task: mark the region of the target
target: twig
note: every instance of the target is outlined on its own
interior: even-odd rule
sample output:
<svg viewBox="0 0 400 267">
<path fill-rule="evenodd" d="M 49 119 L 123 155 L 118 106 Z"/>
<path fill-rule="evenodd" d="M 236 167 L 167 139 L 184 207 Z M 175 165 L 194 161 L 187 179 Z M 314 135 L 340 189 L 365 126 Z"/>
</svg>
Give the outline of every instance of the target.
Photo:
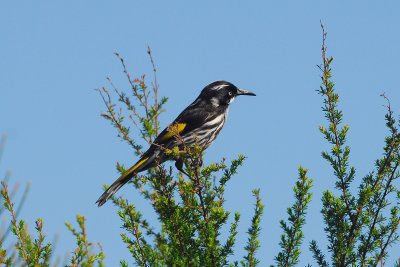
<svg viewBox="0 0 400 267">
<path fill-rule="evenodd" d="M 160 134 L 159 133 L 159 123 L 158 119 L 159 111 L 158 94 L 159 86 L 157 79 L 157 70 L 153 59 L 152 52 L 150 48 L 150 46 L 148 46 L 147 52 L 150 58 L 151 63 L 152 65 L 153 75 L 154 79 L 152 83 L 154 96 L 154 104 L 156 112 L 155 119 L 154 117 L 156 131 L 156 135 Z"/>
</svg>

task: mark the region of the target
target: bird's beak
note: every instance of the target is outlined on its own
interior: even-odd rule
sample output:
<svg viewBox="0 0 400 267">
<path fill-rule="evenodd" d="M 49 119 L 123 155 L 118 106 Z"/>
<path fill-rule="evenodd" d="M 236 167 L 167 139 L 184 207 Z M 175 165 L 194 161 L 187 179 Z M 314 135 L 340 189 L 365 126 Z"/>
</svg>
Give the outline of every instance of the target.
<svg viewBox="0 0 400 267">
<path fill-rule="evenodd" d="M 255 96 L 257 95 L 252 92 L 246 90 L 240 89 L 238 89 L 237 94 L 238 95 L 244 95 Z"/>
</svg>

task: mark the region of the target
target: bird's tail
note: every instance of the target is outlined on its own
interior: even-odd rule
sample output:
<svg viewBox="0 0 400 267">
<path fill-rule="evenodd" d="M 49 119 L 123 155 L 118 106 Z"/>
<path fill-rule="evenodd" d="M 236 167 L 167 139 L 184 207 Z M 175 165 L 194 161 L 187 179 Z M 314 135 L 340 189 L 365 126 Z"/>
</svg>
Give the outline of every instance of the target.
<svg viewBox="0 0 400 267">
<path fill-rule="evenodd" d="M 98 205 L 100 207 L 124 185 L 135 175 L 140 171 L 140 167 L 148 160 L 148 158 L 144 158 L 139 161 L 133 166 L 122 174 L 106 191 L 102 194 L 96 202 Z"/>
</svg>

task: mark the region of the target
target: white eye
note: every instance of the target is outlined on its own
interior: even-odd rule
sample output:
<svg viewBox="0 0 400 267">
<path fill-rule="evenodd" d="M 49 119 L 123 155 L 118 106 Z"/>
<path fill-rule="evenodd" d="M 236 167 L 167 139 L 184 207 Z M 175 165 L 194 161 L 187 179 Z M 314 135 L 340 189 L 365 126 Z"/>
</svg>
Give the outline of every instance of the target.
<svg viewBox="0 0 400 267">
<path fill-rule="evenodd" d="M 231 96 L 232 96 L 232 92 L 229 92 L 228 95 Z"/>
</svg>

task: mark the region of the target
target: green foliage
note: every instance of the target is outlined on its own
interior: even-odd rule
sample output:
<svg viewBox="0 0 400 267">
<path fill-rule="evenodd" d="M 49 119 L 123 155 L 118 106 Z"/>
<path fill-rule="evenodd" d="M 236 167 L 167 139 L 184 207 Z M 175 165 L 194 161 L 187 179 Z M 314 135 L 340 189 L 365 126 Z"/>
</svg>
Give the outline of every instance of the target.
<svg viewBox="0 0 400 267">
<path fill-rule="evenodd" d="M 282 234 L 280 244 L 281 250 L 275 259 L 278 267 L 284 267 L 295 266 L 298 262 L 301 251 L 300 247 L 304 236 L 302 228 L 305 223 L 305 217 L 307 208 L 312 198 L 312 194 L 310 191 L 312 184 L 312 180 L 307 177 L 307 170 L 299 166 L 299 177 L 294 188 L 293 188 L 295 199 L 296 200 L 293 206 L 287 209 L 288 217 L 288 223 L 282 220 L 279 222 L 284 233 Z"/>
<path fill-rule="evenodd" d="M 240 156 L 228 166 L 223 162 L 195 169 L 189 164 L 201 160 L 191 153 L 190 162 L 186 162 L 186 171 L 191 177 L 186 179 L 180 174 L 177 181 L 173 180 L 172 172 L 166 170 L 163 166 L 159 166 L 154 172 L 145 178 L 135 178 L 134 184 L 144 197 L 149 200 L 159 218 L 161 225 L 161 230 L 157 231 L 144 219 L 142 213 L 125 199 L 117 198 L 112 199 L 119 208 L 119 215 L 123 222 L 123 228 L 126 232 L 122 234 L 123 241 L 127 246 L 138 266 L 223 266 L 228 264 L 228 257 L 232 255 L 240 215 L 236 213 L 230 227 L 229 234 L 225 241 L 221 240 L 220 233 L 223 226 L 227 224 L 230 213 L 223 208 L 224 201 L 223 194 L 225 187 L 225 183 L 230 180 L 238 167 L 243 164 L 244 157 Z M 262 213 L 262 204 L 257 192 L 255 192 L 257 198 L 255 214 L 249 234 L 249 243 L 247 248 L 249 255 L 244 262 L 249 262 L 248 266 L 255 266 L 255 261 L 254 255 L 259 245 L 258 239 L 260 218 Z M 222 172 L 220 181 L 212 175 Z M 126 267 L 126 261 L 121 264 Z M 148 189 L 144 189 L 147 185 Z"/>
<path fill-rule="evenodd" d="M 93 244 L 87 240 L 87 235 L 85 225 L 85 218 L 81 215 L 77 215 L 76 219 L 80 230 L 76 230 L 69 222 L 64 222 L 69 231 L 74 235 L 77 242 L 77 247 L 72 254 L 70 261 L 70 266 L 73 267 L 81 266 L 84 267 L 89 267 L 94 266 L 97 261 L 97 266 L 102 267 L 104 266 L 103 261 L 105 257 L 102 248 L 99 243 L 100 250 L 97 254 L 93 252 Z"/>
<path fill-rule="evenodd" d="M 323 195 L 322 201 L 323 205 L 322 214 L 326 225 L 325 230 L 328 240 L 328 250 L 331 256 L 331 266 L 376 266 L 387 258 L 387 248 L 398 240 L 397 230 L 400 222 L 399 211 L 399 190 L 393 182 L 399 178 L 398 166 L 400 161 L 400 135 L 389 102 L 387 107 L 386 124 L 389 130 L 389 136 L 386 136 L 383 157 L 377 160 L 375 164 L 375 170 L 365 175 L 358 187 L 358 192 L 356 196 L 350 192 L 351 186 L 354 182 L 356 171 L 349 163 L 350 149 L 346 143 L 346 139 L 349 128 L 347 125 L 342 126 L 343 112 L 338 108 L 339 98 L 332 80 L 331 65 L 333 58 L 326 56 L 326 34 L 322 26 L 323 34 L 322 55 L 323 63 L 320 67 L 322 74 L 321 78 L 322 84 L 318 92 L 324 99 L 324 105 L 322 109 L 328 122 L 328 127 L 320 126 L 320 131 L 331 146 L 331 152 L 322 152 L 322 157 L 330 163 L 336 180 L 335 188 L 339 194 L 326 190 Z M 325 257 L 314 240 L 312 241 L 310 247 L 319 266 L 328 266 Z"/>
<path fill-rule="evenodd" d="M 150 91 L 145 81 L 145 74 L 138 78 L 132 78 L 126 67 L 124 59 L 117 53 L 114 53 L 120 61 L 125 75 L 131 90 L 128 94 L 116 87 L 110 76 L 107 79 L 112 89 L 116 94 L 119 102 L 123 106 L 116 110 L 116 105 L 112 101 L 109 90 L 105 87 L 97 90 L 101 96 L 104 103 L 107 108 L 107 112 L 100 114 L 116 128 L 118 137 L 127 142 L 134 150 L 137 155 L 142 155 L 142 145 L 130 136 L 131 127 L 125 125 L 125 118 L 129 120 L 139 132 L 138 138 L 143 139 L 147 144 L 151 144 L 158 134 L 160 129 L 158 117 L 163 112 L 163 108 L 168 99 L 166 96 L 159 99 L 158 92 L 158 85 L 155 66 L 151 54 L 150 48 L 148 48 L 148 53 L 152 62 L 154 77 L 151 90 Z M 124 115 L 123 110 L 127 111 L 128 115 Z M 132 102 L 131 98 L 135 99 Z"/>
<path fill-rule="evenodd" d="M 32 238 L 28 233 L 27 228 L 23 220 L 18 220 L 14 209 L 14 205 L 11 201 L 8 191 L 8 188 L 5 182 L 2 182 L 1 194 L 4 201 L 3 206 L 10 212 L 12 219 L 11 232 L 17 237 L 17 241 L 15 245 L 16 250 L 18 253 L 19 259 L 28 266 L 48 266 L 51 253 L 52 252 L 50 243 L 45 243 L 45 237 L 43 233 L 43 224 L 42 219 L 39 218 L 36 222 L 36 226 L 37 238 Z M 3 249 L 1 252 L 3 260 L 5 265 L 11 266 L 15 259 L 16 255 L 12 255 L 7 258 L 7 251 Z"/>
<path fill-rule="evenodd" d="M 43 230 L 43 222 L 41 218 L 37 219 L 35 223 L 35 235 L 30 234 L 27 223 L 23 220 L 19 219 L 19 215 L 27 196 L 29 189 L 29 185 L 25 188 L 18 206 L 15 208 L 14 200 L 18 186 L 17 184 L 10 193 L 8 186 L 9 175 L 6 175 L 1 184 L 1 190 L 2 208 L 0 208 L 0 214 L 2 221 L 11 221 L 5 232 L 0 233 L 0 262 L 1 266 L 27 266 L 31 267 L 46 266 L 59 266 L 58 261 L 52 261 L 54 243 L 46 242 L 46 237 Z M 96 254 L 93 253 L 92 245 L 87 239 L 86 231 L 84 223 L 84 217 L 78 215 L 77 220 L 80 231 L 75 230 L 70 224 L 66 223 L 68 228 L 76 238 L 77 242 L 77 247 L 71 257 L 70 262 L 67 266 L 71 266 L 75 267 L 79 266 L 92 267 L 97 262 L 98 266 L 103 266 L 104 254 L 100 248 L 100 252 Z M 5 138 L 0 140 L 0 157 L 3 151 Z M 3 247 L 6 240 L 9 247 Z M 14 240 L 7 240 L 8 237 L 14 238 Z M 10 214 L 3 214 L 7 212 Z"/>
<path fill-rule="evenodd" d="M 165 165 L 160 165 L 143 174 L 134 177 L 132 183 L 138 191 L 151 205 L 158 217 L 160 225 L 151 226 L 136 206 L 121 198 L 112 198 L 113 202 L 119 209 L 118 213 L 122 221 L 124 232 L 121 236 L 132 256 L 136 265 L 141 266 L 225 266 L 230 264 L 230 259 L 233 255 L 240 215 L 236 212 L 231 220 L 231 212 L 224 208 L 225 199 L 224 195 L 226 186 L 229 181 L 237 172 L 239 167 L 243 164 L 245 157 L 240 155 L 229 163 L 224 159 L 219 162 L 203 166 L 203 150 L 198 146 L 186 146 L 182 140 L 182 148 L 176 148 L 164 151 L 171 157 L 183 160 L 184 164 L 184 173 L 174 173 L 173 168 L 169 168 Z M 154 73 L 154 80 L 150 91 L 146 85 L 144 76 L 140 79 L 132 79 L 127 70 L 123 59 L 117 54 L 122 64 L 123 70 L 130 85 L 130 93 L 124 93 L 111 83 L 121 108 L 113 103 L 111 93 L 105 88 L 98 90 L 102 97 L 106 106 L 106 111 L 102 116 L 108 120 L 117 129 L 118 135 L 123 141 L 127 141 L 140 156 L 142 145 L 131 137 L 132 133 L 127 125 L 129 122 L 136 128 L 137 136 L 143 140 L 145 145 L 151 144 L 159 132 L 159 125 L 158 118 L 167 99 L 163 98 L 159 101 L 157 81 L 154 63 L 149 50 Z M 244 266 L 256 266 L 258 262 L 255 256 L 259 243 L 260 221 L 263 209 L 258 189 L 253 192 L 256 199 L 255 212 L 249 232 L 249 241 L 245 248 L 248 253 L 240 263 Z M 229 227 L 229 232 L 226 238 L 221 237 L 222 227 Z M 126 169 L 118 163 L 117 168 L 122 174 Z M 129 264 L 125 261 L 121 261 L 122 267 Z M 175 137 L 180 141 L 180 136 L 176 133 Z M 119 110 L 118 115 L 114 110 Z M 237 265 L 238 261 L 231 264 Z"/>
<path fill-rule="evenodd" d="M 259 194 L 260 190 L 258 189 L 253 190 L 253 194 L 256 198 L 256 202 L 254 210 L 254 215 L 252 219 L 251 226 L 248 231 L 249 239 L 248 237 L 248 242 L 245 248 L 248 254 L 243 258 L 245 259 L 241 261 L 241 265 L 245 267 L 253 267 L 259 265 L 259 260 L 255 257 L 255 253 L 258 249 L 260 247 L 260 243 L 258 239 L 261 230 L 260 225 L 260 220 L 263 213 L 264 206 L 261 201 Z"/>
<path fill-rule="evenodd" d="M 43 230 L 43 222 L 41 218 L 37 219 L 35 224 L 36 236 L 31 235 L 28 230 L 28 227 L 24 220 L 18 219 L 7 185 L 3 180 L 1 191 L 1 196 L 3 200 L 3 205 L 10 214 L 11 218 L 11 232 L 17 241 L 8 249 L 3 248 L 3 243 L 0 243 L 0 264 L 7 266 L 58 266 L 57 262 L 53 262 L 51 259 L 53 255 L 53 248 L 54 244 L 47 242 Z M 75 237 L 77 241 L 77 247 L 71 257 L 69 266 L 74 267 L 80 266 L 85 267 L 95 266 L 96 262 L 98 266 L 104 266 L 103 261 L 105 256 L 101 248 L 99 253 L 94 254 L 92 250 L 93 245 L 87 239 L 86 231 L 84 223 L 85 220 L 83 216 L 78 215 L 77 220 L 80 231 L 74 229 L 69 223 L 65 223 L 67 227 Z"/>
</svg>

